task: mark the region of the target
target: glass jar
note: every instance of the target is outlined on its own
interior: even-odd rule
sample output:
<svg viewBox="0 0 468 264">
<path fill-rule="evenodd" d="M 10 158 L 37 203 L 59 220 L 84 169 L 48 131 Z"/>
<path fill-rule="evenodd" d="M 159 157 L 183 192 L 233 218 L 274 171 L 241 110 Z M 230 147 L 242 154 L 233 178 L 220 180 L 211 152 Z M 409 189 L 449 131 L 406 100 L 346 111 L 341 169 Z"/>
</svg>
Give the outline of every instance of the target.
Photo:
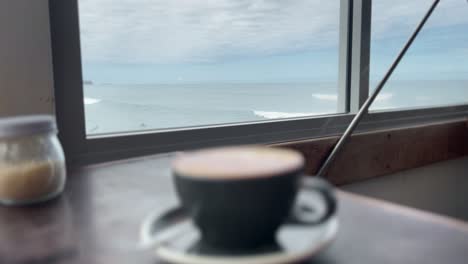
<svg viewBox="0 0 468 264">
<path fill-rule="evenodd" d="M 37 115 L 39 116 L 29 116 L 0 119 L 0 203 L 8 205 L 29 204 L 47 200 L 59 195 L 63 191 L 66 179 L 66 173 L 65 160 L 63 150 L 57 137 L 57 128 L 53 117 L 49 116 Z"/>
</svg>

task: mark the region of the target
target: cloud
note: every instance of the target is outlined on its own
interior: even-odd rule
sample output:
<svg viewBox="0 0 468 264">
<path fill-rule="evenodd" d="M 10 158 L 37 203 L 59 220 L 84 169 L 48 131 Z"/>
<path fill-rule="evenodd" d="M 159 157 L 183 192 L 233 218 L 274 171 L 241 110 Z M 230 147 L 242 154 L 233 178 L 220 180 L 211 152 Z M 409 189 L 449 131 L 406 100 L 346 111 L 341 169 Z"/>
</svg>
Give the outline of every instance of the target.
<svg viewBox="0 0 468 264">
<path fill-rule="evenodd" d="M 415 0 L 411 1 L 405 0 L 394 0 L 390 1 L 373 1 L 372 32 L 373 39 L 380 39 L 389 38 L 402 35 L 407 36 L 413 31 L 433 2 L 433 0 Z M 468 5 L 465 0 L 445 0 L 440 2 L 427 22 L 424 29 L 443 27 L 465 24 L 468 24 Z"/>
<path fill-rule="evenodd" d="M 165 63 L 178 62 L 209 62 L 222 60 L 228 58 L 247 56 L 279 55 L 287 53 L 338 46 L 339 1 L 302 0 L 288 1 L 276 0 L 270 1 L 262 0 L 121 0 L 80 0 L 80 20 L 83 56 L 85 60 L 105 62 Z"/>
<path fill-rule="evenodd" d="M 302 0 L 122 0 L 79 0 L 83 62 L 118 63 L 181 63 L 220 62 L 232 58 L 290 54 L 298 52 L 338 48 L 339 10 L 340 1 Z M 409 1 L 404 0 L 394 1 L 374 1 L 374 12 L 372 30 L 375 37 L 379 38 L 406 33 L 419 19 L 432 1 L 428 0 Z M 467 8 L 465 1 L 459 0 L 447 0 L 442 2 L 430 24 L 432 27 L 468 23 Z"/>
</svg>

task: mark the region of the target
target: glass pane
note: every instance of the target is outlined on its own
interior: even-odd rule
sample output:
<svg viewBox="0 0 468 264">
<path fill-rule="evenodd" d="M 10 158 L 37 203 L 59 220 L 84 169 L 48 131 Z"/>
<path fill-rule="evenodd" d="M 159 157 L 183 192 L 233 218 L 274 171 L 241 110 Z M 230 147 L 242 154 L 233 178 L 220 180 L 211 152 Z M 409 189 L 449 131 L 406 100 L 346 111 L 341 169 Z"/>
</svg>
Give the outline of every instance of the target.
<svg viewBox="0 0 468 264">
<path fill-rule="evenodd" d="M 337 113 L 338 46 L 339 24 L 339 1 L 301 0 L 288 1 L 266 0 L 175 0 L 155 1 L 137 0 L 80 0 L 79 5 L 86 119 L 86 129 L 89 134 L 207 125 Z"/>
<path fill-rule="evenodd" d="M 398 108 L 407 108 L 436 106 L 468 103 L 468 2 L 458 0 L 445 0 L 440 2 L 422 30 L 386 85 L 382 90 L 380 95 L 370 108 L 376 110 Z M 373 1 L 371 57 L 370 77 L 372 90 L 376 86 L 408 38 L 433 2 L 432 0 L 418 0 L 412 1 L 397 0 L 393 1 Z"/>
</svg>

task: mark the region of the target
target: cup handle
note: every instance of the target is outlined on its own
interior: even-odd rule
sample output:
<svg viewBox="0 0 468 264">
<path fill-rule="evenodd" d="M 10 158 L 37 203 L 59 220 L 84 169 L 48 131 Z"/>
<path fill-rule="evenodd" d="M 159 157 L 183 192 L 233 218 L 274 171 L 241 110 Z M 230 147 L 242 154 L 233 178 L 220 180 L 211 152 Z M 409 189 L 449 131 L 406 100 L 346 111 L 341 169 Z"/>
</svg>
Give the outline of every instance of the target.
<svg viewBox="0 0 468 264">
<path fill-rule="evenodd" d="M 316 225 L 320 224 L 324 222 L 330 218 L 336 213 L 337 205 L 337 201 L 332 186 L 326 181 L 317 177 L 303 176 L 301 179 L 301 187 L 300 191 L 304 191 L 317 193 L 321 196 L 323 203 L 324 208 L 325 208 L 323 212 L 318 212 L 312 206 L 308 206 L 304 204 L 296 203 L 286 223 L 286 224 L 301 225 Z"/>
</svg>

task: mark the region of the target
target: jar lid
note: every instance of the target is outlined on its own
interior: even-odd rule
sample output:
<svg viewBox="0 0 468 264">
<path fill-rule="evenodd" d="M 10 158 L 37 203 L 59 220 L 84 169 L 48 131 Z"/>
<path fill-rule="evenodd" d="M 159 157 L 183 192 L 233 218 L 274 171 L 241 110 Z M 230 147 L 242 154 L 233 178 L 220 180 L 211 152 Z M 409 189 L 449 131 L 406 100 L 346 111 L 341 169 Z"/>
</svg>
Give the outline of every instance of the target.
<svg viewBox="0 0 468 264">
<path fill-rule="evenodd" d="M 4 118 L 0 118 L 0 138 L 13 137 L 31 135 L 40 134 L 38 133 L 56 132 L 57 128 L 55 120 L 52 116 L 48 115 L 31 115 L 27 116 L 12 117 Z"/>
</svg>

